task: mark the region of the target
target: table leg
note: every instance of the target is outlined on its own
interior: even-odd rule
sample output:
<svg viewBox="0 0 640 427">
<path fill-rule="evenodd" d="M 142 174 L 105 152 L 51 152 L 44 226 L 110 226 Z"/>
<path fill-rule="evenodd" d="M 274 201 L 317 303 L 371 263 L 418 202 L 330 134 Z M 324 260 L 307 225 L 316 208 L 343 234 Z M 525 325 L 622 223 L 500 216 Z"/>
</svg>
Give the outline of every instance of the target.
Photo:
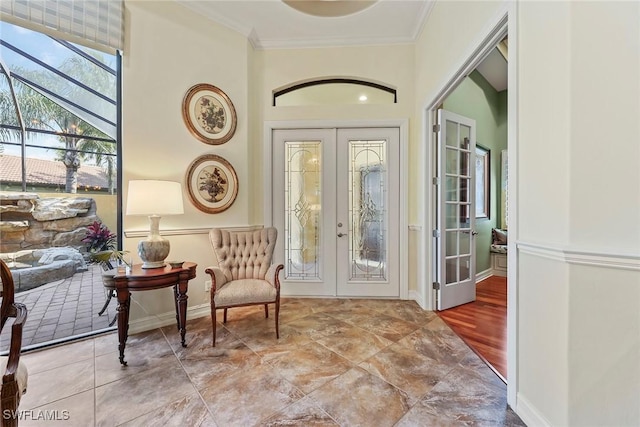
<svg viewBox="0 0 640 427">
<path fill-rule="evenodd" d="M 119 359 L 121 364 L 125 366 L 128 364 L 124 359 L 124 352 L 128 336 L 129 320 L 129 312 L 131 295 L 129 291 L 125 289 L 117 289 L 117 296 L 118 303 L 117 312 L 117 320 L 119 344 Z"/>
<path fill-rule="evenodd" d="M 188 295 L 187 297 L 188 279 L 186 278 L 180 278 L 180 281 L 175 287 L 177 295 L 176 301 L 177 305 L 176 307 L 178 311 L 178 321 L 181 338 L 181 343 L 183 347 L 186 347 L 185 339 L 186 329 L 186 319 L 187 303 Z"/>
<path fill-rule="evenodd" d="M 180 330 L 180 320 L 179 316 L 178 297 L 178 284 L 177 284 L 173 286 L 174 297 L 174 301 L 176 313 L 176 317 L 177 329 Z"/>
</svg>

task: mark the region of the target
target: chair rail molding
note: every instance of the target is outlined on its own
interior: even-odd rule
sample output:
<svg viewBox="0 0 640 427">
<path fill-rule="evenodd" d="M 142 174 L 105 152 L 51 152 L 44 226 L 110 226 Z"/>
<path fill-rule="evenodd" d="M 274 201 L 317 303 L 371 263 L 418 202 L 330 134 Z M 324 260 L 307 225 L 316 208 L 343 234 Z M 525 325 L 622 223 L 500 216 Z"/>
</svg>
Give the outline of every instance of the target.
<svg viewBox="0 0 640 427">
<path fill-rule="evenodd" d="M 521 241 L 516 241 L 517 250 L 521 253 L 571 264 L 628 270 L 640 271 L 640 254 L 618 254 L 601 251 L 587 250 L 568 247 L 562 247 L 531 242 Z"/>
<path fill-rule="evenodd" d="M 180 228 L 160 230 L 160 235 L 168 236 L 187 235 L 208 234 L 209 232 L 214 226 L 206 228 Z M 237 226 L 231 225 L 229 226 L 224 226 L 218 227 L 226 230 L 235 232 L 242 231 L 256 231 L 265 227 L 262 225 L 255 225 Z M 148 228 L 143 230 L 125 230 L 124 233 L 125 237 L 130 238 L 146 237 L 149 233 Z"/>
</svg>

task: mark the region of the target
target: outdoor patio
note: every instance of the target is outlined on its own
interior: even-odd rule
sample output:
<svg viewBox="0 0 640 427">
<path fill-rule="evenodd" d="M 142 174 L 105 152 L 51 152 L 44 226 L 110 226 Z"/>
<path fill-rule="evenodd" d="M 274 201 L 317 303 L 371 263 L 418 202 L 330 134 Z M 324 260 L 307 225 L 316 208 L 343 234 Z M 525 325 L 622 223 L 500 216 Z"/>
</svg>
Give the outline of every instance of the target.
<svg viewBox="0 0 640 427">
<path fill-rule="evenodd" d="M 79 336 L 110 328 L 109 324 L 116 314 L 116 297 L 112 298 L 106 311 L 99 317 L 98 313 L 106 302 L 106 294 L 101 275 L 102 268 L 97 265 L 90 265 L 88 271 L 75 273 L 72 277 L 43 285 L 37 288 L 22 292 L 16 289 L 16 301 L 27 305 L 28 317 L 23 329 L 22 348 L 26 350 L 54 341 L 64 340 L 74 336 Z M 7 339 L 10 329 L 4 328 L 0 340 L 0 348 L 5 351 L 8 346 Z"/>
</svg>

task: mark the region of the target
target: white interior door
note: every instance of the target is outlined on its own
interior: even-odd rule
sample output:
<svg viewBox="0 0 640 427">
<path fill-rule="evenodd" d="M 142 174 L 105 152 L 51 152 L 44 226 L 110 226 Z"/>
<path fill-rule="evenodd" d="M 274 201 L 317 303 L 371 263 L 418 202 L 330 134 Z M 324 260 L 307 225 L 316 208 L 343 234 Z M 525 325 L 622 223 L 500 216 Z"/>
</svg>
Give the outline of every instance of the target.
<svg viewBox="0 0 640 427">
<path fill-rule="evenodd" d="M 274 130 L 273 135 L 273 220 L 279 234 L 275 252 L 276 261 L 285 265 L 281 291 L 283 295 L 318 296 L 376 296 L 399 297 L 399 128 L 357 129 L 316 129 Z"/>
<path fill-rule="evenodd" d="M 476 300 L 475 263 L 475 178 L 475 149 L 476 141 L 474 120 L 443 110 L 438 110 L 438 184 L 437 189 L 438 209 L 437 220 L 438 228 L 436 233 L 438 265 L 437 278 L 437 309 L 442 310 Z"/>
</svg>

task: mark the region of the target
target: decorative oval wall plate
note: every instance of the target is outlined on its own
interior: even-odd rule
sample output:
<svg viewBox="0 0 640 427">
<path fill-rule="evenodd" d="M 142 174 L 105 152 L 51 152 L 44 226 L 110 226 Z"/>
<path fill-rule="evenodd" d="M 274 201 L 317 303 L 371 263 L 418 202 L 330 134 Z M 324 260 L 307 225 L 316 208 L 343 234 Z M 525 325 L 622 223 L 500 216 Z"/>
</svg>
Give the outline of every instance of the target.
<svg viewBox="0 0 640 427">
<path fill-rule="evenodd" d="M 232 205 L 236 198 L 238 190 L 238 179 L 235 171 L 229 162 L 220 156 L 212 154 L 206 154 L 195 159 L 190 165 L 187 171 L 186 178 L 186 185 L 191 202 L 201 211 L 209 213 L 218 213 L 227 209 Z"/>
<path fill-rule="evenodd" d="M 196 138 L 205 143 L 213 145 L 218 145 L 227 142 L 233 135 L 235 131 L 237 119 L 235 109 L 229 97 L 221 90 L 213 85 L 201 83 L 195 85 L 188 90 L 183 100 L 182 109 L 183 118 L 188 129 Z"/>
</svg>

